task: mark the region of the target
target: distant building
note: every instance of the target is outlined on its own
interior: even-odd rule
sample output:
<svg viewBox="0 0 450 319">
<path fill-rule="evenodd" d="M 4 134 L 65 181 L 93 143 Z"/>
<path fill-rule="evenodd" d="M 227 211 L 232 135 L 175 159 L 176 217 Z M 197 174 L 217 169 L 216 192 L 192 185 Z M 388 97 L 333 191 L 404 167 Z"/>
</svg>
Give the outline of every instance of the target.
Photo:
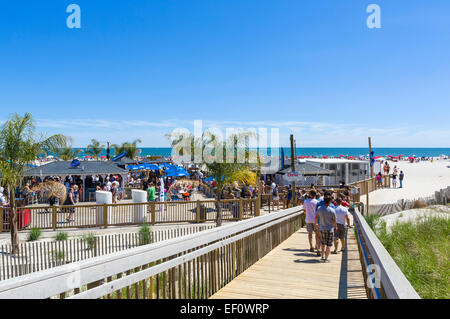
<svg viewBox="0 0 450 319">
<path fill-rule="evenodd" d="M 305 161 L 312 164 L 316 165 L 320 167 L 331 171 L 331 175 L 323 177 L 324 185 L 338 185 L 339 181 L 345 181 L 345 184 L 348 184 L 360 181 L 369 178 L 370 171 L 369 166 L 369 162 L 360 160 L 340 159 L 318 159 L 314 158 L 312 159 L 306 159 Z"/>
</svg>

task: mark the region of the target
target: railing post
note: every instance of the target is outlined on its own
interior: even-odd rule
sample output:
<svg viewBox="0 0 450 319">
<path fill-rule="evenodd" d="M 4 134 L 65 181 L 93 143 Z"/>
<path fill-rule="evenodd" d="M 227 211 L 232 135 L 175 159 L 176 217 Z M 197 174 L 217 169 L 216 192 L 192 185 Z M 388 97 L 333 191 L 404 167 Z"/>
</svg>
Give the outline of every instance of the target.
<svg viewBox="0 0 450 319">
<path fill-rule="evenodd" d="M 200 223 L 200 202 L 201 201 L 197 200 L 196 213 L 196 223 Z"/>
<path fill-rule="evenodd" d="M 232 245 L 232 269 L 233 273 L 232 277 L 234 278 L 236 275 L 236 265 L 237 267 L 236 262 L 236 242 L 233 242 Z"/>
<path fill-rule="evenodd" d="M 243 202 L 242 198 L 240 198 L 239 205 L 239 215 L 238 220 L 242 220 L 243 210 Z"/>
<path fill-rule="evenodd" d="M 150 299 L 154 299 L 154 277 L 152 277 L 154 276 L 150 277 L 150 290 L 149 295 Z M 156 264 L 154 263 L 150 263 L 150 267 L 152 267 Z"/>
<path fill-rule="evenodd" d="M 155 214 L 156 207 L 155 206 L 155 202 L 151 202 L 151 224 L 154 225 L 155 225 L 156 221 Z"/>
<path fill-rule="evenodd" d="M 0 208 L 0 233 L 3 232 L 3 217 L 4 213 L 3 212 L 4 210 L 1 206 Z"/>
<path fill-rule="evenodd" d="M 56 231 L 57 223 L 57 211 L 56 206 L 52 206 L 52 227 L 53 231 Z"/>
<path fill-rule="evenodd" d="M 369 195 L 368 186 L 368 182 L 366 182 L 367 193 L 366 194 L 366 204 L 365 215 L 368 216 L 369 214 Z"/>
<path fill-rule="evenodd" d="M 259 198 L 257 198 L 254 203 L 255 215 L 254 213 L 255 217 L 261 216 L 260 215 L 260 202 Z"/>
<path fill-rule="evenodd" d="M 104 228 L 107 228 L 108 224 L 108 219 L 107 221 L 108 215 L 108 207 L 106 203 L 104 204 L 103 205 L 103 220 Z"/>
</svg>

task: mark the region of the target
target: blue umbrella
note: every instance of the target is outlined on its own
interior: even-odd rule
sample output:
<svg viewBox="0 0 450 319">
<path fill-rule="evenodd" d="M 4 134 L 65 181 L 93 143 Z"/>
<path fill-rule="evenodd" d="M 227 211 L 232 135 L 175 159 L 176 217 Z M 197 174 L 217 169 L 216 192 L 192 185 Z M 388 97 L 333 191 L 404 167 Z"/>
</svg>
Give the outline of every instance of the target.
<svg viewBox="0 0 450 319">
<path fill-rule="evenodd" d="M 211 182 L 209 181 L 214 181 L 215 179 L 213 177 L 209 177 L 207 178 L 202 181 Z"/>
<path fill-rule="evenodd" d="M 189 173 L 186 172 L 185 169 L 177 166 L 173 166 L 165 171 L 166 175 L 166 176 L 175 177 L 189 176 Z"/>
<path fill-rule="evenodd" d="M 188 175 L 190 174 L 185 171 L 180 171 L 170 170 L 166 172 L 166 176 L 171 177 L 179 177 L 190 176 Z"/>
<path fill-rule="evenodd" d="M 26 165 L 31 168 L 34 168 L 39 167 L 37 165 L 29 164 Z"/>
<path fill-rule="evenodd" d="M 116 161 L 126 156 L 127 154 L 127 152 L 123 152 L 119 154 L 112 158 L 112 161 Z"/>
<path fill-rule="evenodd" d="M 152 164 L 150 164 L 146 163 L 146 165 L 145 163 L 146 169 L 154 171 L 159 171 L 159 169 L 160 169 L 158 165 Z"/>
<path fill-rule="evenodd" d="M 177 166 L 166 163 L 163 163 L 158 166 L 160 170 L 161 169 L 169 169 L 174 167 L 178 167 Z"/>
</svg>

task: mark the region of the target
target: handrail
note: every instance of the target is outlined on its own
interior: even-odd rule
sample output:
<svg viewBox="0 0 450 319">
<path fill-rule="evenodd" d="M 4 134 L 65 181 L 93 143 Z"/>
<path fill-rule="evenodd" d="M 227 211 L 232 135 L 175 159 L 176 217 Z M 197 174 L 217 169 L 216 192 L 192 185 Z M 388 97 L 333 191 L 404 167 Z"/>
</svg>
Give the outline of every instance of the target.
<svg viewBox="0 0 450 319">
<path fill-rule="evenodd" d="M 177 262 L 182 263 L 209 250 L 216 249 L 217 245 L 222 246 L 238 240 L 255 232 L 300 215 L 302 207 L 294 207 L 277 213 L 261 216 L 186 236 L 180 237 L 162 242 L 138 247 L 124 251 L 54 268 L 40 272 L 11 279 L 0 283 L 0 299 L 9 298 L 48 298 L 65 292 L 74 288 L 69 285 L 75 276 L 78 281 L 76 286 L 81 286 L 99 281 L 110 276 L 136 268 L 174 255 L 181 254 L 178 258 L 169 260 L 168 266 L 173 267 Z M 112 288 L 117 289 L 127 286 L 133 277 L 127 276 L 101 285 L 90 292 L 79 296 L 94 297 L 106 293 L 110 293 Z M 142 271 L 131 276 L 137 277 L 138 282 L 142 276 L 150 274 Z M 147 269 L 152 273 L 159 268 L 164 267 L 164 263 Z M 187 255 L 188 250 L 195 250 Z"/>
<path fill-rule="evenodd" d="M 364 243 L 360 242 L 361 248 L 364 248 L 363 245 L 367 246 L 367 253 L 372 260 L 373 264 L 379 266 L 380 274 L 378 274 L 382 290 L 383 291 L 386 299 L 420 299 L 420 297 L 410 283 L 393 259 L 389 253 L 380 241 L 359 211 L 358 209 L 355 209 L 354 220 Z M 374 276 L 378 276 L 372 274 L 373 269 L 367 268 L 368 275 L 368 280 L 372 281 Z"/>
</svg>

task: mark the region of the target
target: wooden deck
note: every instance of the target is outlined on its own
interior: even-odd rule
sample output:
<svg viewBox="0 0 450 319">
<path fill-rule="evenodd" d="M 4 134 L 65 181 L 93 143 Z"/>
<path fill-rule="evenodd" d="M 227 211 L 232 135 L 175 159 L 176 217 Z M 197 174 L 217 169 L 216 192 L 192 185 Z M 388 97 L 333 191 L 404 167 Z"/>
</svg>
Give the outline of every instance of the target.
<svg viewBox="0 0 450 319">
<path fill-rule="evenodd" d="M 273 299 L 305 299 L 309 298 L 320 299 L 363 299 L 367 298 L 358 248 L 353 229 L 348 230 L 347 241 L 347 249 L 345 253 L 340 252 L 336 255 L 330 254 L 330 263 L 323 263 L 315 253 L 309 252 L 309 246 L 306 228 L 301 228 L 289 238 L 211 297 L 213 299 L 262 299 L 266 298 Z"/>
</svg>

